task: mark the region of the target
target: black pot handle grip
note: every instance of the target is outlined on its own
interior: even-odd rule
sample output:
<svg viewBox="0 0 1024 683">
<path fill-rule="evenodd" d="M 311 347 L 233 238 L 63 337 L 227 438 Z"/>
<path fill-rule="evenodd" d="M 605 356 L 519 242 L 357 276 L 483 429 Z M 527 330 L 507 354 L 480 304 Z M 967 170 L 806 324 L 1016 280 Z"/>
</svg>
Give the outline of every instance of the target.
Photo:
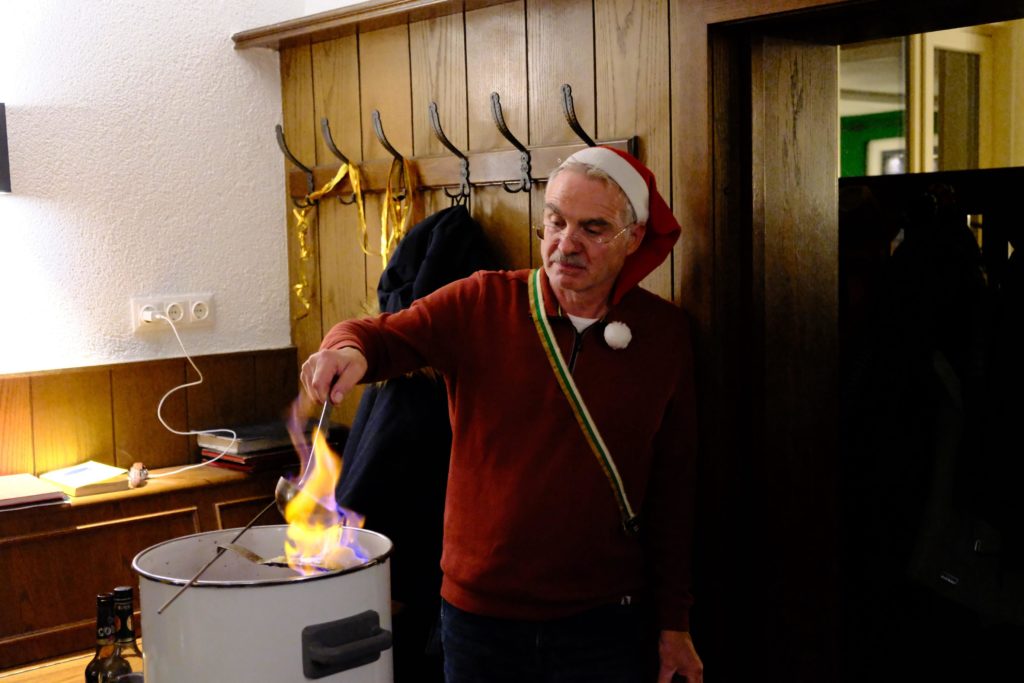
<svg viewBox="0 0 1024 683">
<path fill-rule="evenodd" d="M 304 673 L 307 678 L 316 679 L 369 664 L 378 660 L 383 652 L 392 646 L 392 631 L 380 628 L 379 614 L 371 609 L 359 614 L 343 619 L 305 627 L 302 632 L 302 653 Z"/>
</svg>

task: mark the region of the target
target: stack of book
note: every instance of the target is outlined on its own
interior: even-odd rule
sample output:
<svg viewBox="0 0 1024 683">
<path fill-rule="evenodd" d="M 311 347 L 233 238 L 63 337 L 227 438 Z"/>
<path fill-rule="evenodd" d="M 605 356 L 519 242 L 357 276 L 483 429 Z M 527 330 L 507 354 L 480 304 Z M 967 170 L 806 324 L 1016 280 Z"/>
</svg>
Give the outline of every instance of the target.
<svg viewBox="0 0 1024 683">
<path fill-rule="evenodd" d="M 300 466 L 300 457 L 295 449 L 287 427 L 283 422 L 278 421 L 240 426 L 233 429 L 238 437 L 233 440 L 230 435 L 205 433 L 197 436 L 201 460 L 207 462 L 212 466 L 253 473 L 271 470 L 282 470 Z M 332 429 L 328 437 L 328 442 L 335 451 L 341 453 L 337 433 L 344 430 Z M 311 439 L 315 425 L 310 425 L 305 438 L 307 442 Z"/>
<path fill-rule="evenodd" d="M 61 489 L 54 485 L 43 481 L 33 475 L 25 473 L 0 476 L 0 510 L 68 502 L 68 497 Z"/>
</svg>

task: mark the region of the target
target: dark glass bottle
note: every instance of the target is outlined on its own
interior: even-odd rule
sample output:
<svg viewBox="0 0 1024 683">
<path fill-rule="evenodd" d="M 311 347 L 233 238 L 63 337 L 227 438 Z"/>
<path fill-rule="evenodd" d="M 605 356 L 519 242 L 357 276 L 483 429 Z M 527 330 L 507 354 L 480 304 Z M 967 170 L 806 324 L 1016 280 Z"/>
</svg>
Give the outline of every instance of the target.
<svg viewBox="0 0 1024 683">
<path fill-rule="evenodd" d="M 99 672 L 102 662 L 112 654 L 114 649 L 114 622 L 112 596 L 111 592 L 97 595 L 96 642 L 96 650 L 94 656 L 85 669 L 85 683 L 98 683 Z"/>
<path fill-rule="evenodd" d="M 114 623 L 115 627 L 114 648 L 112 654 L 101 663 L 98 683 L 113 683 L 125 674 L 133 672 L 143 673 L 143 655 L 137 644 L 133 622 L 133 612 L 134 592 L 131 586 L 122 586 L 114 589 L 113 596 Z"/>
</svg>

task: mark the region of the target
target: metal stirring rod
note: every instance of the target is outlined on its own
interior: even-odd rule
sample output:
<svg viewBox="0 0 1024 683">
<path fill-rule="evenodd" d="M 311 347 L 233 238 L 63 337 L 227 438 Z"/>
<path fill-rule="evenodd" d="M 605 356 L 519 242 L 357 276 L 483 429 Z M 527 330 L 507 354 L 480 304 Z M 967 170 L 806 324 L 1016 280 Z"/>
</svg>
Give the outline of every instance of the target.
<svg viewBox="0 0 1024 683">
<path fill-rule="evenodd" d="M 225 546 L 218 546 L 215 554 L 205 565 L 201 567 L 191 579 L 184 585 L 157 611 L 158 616 L 184 592 L 193 585 L 206 570 L 215 563 L 226 550 Z M 275 499 L 250 520 L 248 524 L 230 541 L 231 544 L 236 543 L 241 536 L 253 526 L 256 521 L 272 507 L 280 504 L 278 491 L 275 491 Z M 314 437 L 314 447 L 317 436 L 320 432 L 330 401 L 325 401 Z M 310 457 L 313 457 L 313 448 L 311 448 Z"/>
<path fill-rule="evenodd" d="M 226 548 L 218 545 L 216 554 L 202 567 L 197 571 L 195 575 L 172 596 L 161 608 L 157 610 L 157 614 L 160 614 L 186 590 L 193 585 L 206 570 L 222 555 Z M 276 498 L 262 510 L 232 539 L 231 543 L 235 543 L 261 516 L 277 504 Z"/>
</svg>

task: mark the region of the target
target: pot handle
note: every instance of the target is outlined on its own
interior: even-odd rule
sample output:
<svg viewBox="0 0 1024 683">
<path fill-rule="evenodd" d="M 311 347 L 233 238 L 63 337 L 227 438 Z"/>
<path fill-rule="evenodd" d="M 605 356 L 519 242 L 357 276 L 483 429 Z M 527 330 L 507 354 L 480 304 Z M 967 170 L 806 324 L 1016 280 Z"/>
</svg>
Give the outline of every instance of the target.
<svg viewBox="0 0 1024 683">
<path fill-rule="evenodd" d="M 302 654 L 304 673 L 307 679 L 315 679 L 368 664 L 378 660 L 381 653 L 392 646 L 392 632 L 380 628 L 379 614 L 371 609 L 359 614 L 339 620 L 307 626 L 302 630 Z"/>
</svg>

